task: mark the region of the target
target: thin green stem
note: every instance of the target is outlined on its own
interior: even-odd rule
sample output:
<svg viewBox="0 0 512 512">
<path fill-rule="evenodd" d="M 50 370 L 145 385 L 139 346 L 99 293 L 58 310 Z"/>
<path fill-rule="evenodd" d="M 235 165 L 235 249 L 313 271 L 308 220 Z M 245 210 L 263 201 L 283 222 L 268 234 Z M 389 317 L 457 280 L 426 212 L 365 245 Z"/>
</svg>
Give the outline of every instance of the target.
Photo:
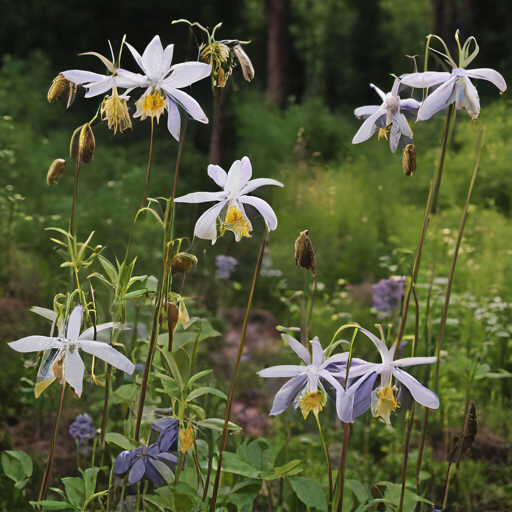
<svg viewBox="0 0 512 512">
<path fill-rule="evenodd" d="M 344 495 L 344 485 L 346 469 L 346 461 L 348 450 L 349 441 L 351 429 L 352 424 L 342 422 L 343 428 L 343 436 L 341 457 L 340 462 L 340 466 L 338 471 L 336 487 L 336 497 L 332 507 L 332 512 L 341 512 L 342 510 Z"/>
<path fill-rule="evenodd" d="M 74 229 L 75 210 L 77 197 L 78 181 L 79 177 L 80 165 L 80 158 L 78 158 L 76 165 L 76 169 L 74 185 L 73 199 L 72 204 L 72 208 L 70 220 L 70 229 L 69 231 L 71 235 L 73 235 Z"/>
<path fill-rule="evenodd" d="M 148 163 L 146 180 L 144 193 L 141 205 L 141 209 L 142 208 L 146 207 L 147 203 L 148 192 L 150 177 L 151 166 L 152 154 L 153 143 L 154 127 L 154 120 L 151 116 L 151 126 L 150 145 Z M 130 238 L 131 241 L 131 235 Z"/>
<path fill-rule="evenodd" d="M 332 503 L 333 495 L 333 489 L 332 472 L 330 460 L 328 451 L 326 443 L 323 434 L 319 417 L 317 412 L 314 415 L 318 426 L 320 438 L 324 451 L 328 473 L 329 483 L 329 503 Z"/>
<path fill-rule="evenodd" d="M 310 301 L 309 307 L 309 311 L 307 321 L 308 339 L 309 337 L 309 330 L 311 323 L 313 312 L 313 310 L 315 295 L 317 284 L 317 277 L 316 272 L 317 271 L 313 272 L 313 283 Z"/>
<path fill-rule="evenodd" d="M 256 265 L 252 284 L 245 316 L 242 330 L 238 352 L 236 360 L 229 394 L 226 406 L 223 430 L 222 434 L 217 471 L 213 490 L 210 511 L 215 512 L 217 496 L 220 483 L 223 455 L 227 443 L 229 419 L 233 400 L 235 387 L 241 360 L 243 353 L 244 343 L 248 320 L 253 297 L 260 271 L 261 265 L 265 250 L 267 241 L 267 230 L 265 230 L 258 258 Z"/>
</svg>

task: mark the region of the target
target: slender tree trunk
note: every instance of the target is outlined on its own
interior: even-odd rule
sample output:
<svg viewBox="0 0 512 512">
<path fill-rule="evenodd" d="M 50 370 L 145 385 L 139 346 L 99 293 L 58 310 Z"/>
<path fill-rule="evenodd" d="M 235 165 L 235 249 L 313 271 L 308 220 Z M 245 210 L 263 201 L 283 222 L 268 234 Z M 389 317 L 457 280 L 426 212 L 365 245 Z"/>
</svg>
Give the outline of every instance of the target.
<svg viewBox="0 0 512 512">
<path fill-rule="evenodd" d="M 267 87 L 266 94 L 268 99 L 277 104 L 280 108 L 284 109 L 287 102 L 289 83 L 289 43 L 288 30 L 289 0 L 266 0 L 266 14 L 268 30 L 267 35 L 268 48 L 267 49 Z"/>
</svg>

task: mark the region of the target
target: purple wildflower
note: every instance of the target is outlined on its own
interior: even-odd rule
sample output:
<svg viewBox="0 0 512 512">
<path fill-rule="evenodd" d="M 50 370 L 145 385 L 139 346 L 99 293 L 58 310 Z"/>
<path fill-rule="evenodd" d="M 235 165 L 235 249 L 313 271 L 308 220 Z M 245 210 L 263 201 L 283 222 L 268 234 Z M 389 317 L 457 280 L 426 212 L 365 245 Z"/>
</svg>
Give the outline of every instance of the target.
<svg viewBox="0 0 512 512">
<path fill-rule="evenodd" d="M 96 436 L 96 430 L 93 424 L 92 420 L 88 414 L 84 413 L 77 416 L 76 421 L 71 424 L 69 430 L 70 435 L 75 439 L 81 441 L 85 441 L 92 438 Z"/>
<path fill-rule="evenodd" d="M 159 432 L 159 437 L 157 443 L 162 452 L 166 452 L 177 448 L 177 441 L 179 430 L 179 420 L 176 418 L 161 418 L 153 422 L 152 427 L 156 432 Z"/>
<path fill-rule="evenodd" d="M 405 291 L 405 278 L 401 276 L 393 276 L 388 279 L 383 279 L 373 286 L 373 305 L 374 309 L 381 313 L 390 313 L 400 308 Z"/>
<path fill-rule="evenodd" d="M 239 263 L 237 259 L 233 257 L 224 255 L 218 255 L 216 258 L 216 265 L 217 269 L 215 274 L 217 278 L 222 279 L 228 279 L 233 271 L 234 271 L 236 266 Z"/>
</svg>

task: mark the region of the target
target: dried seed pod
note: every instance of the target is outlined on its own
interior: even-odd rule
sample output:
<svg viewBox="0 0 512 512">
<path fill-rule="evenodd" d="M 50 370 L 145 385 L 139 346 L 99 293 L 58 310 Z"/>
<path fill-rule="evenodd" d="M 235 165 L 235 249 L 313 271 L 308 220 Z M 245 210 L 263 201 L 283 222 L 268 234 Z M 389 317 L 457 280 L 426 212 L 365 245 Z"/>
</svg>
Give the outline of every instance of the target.
<svg viewBox="0 0 512 512">
<path fill-rule="evenodd" d="M 189 271 L 193 267 L 197 265 L 198 261 L 197 257 L 191 254 L 183 252 L 184 253 L 178 253 L 173 257 L 171 261 L 172 273 L 174 276 L 177 272 L 181 272 L 185 273 Z"/>
<path fill-rule="evenodd" d="M 91 127 L 89 123 L 87 123 L 76 129 L 72 137 L 70 147 L 70 155 L 75 161 L 87 164 L 91 163 L 94 155 L 95 147 L 95 138 Z"/>
<path fill-rule="evenodd" d="M 416 152 L 414 144 L 408 144 L 405 148 L 403 152 L 402 163 L 403 171 L 406 176 L 412 176 L 416 168 Z"/>
<path fill-rule="evenodd" d="M 254 69 L 250 59 L 245 52 L 240 44 L 236 44 L 233 50 L 240 64 L 245 80 L 250 82 L 254 78 L 255 74 Z"/>
<path fill-rule="evenodd" d="M 49 186 L 56 185 L 62 173 L 65 166 L 65 159 L 55 159 L 51 165 L 48 171 L 47 176 L 47 183 Z"/>
<path fill-rule="evenodd" d="M 169 333 L 168 334 L 169 339 L 168 340 L 168 348 L 169 352 L 172 352 L 173 342 L 173 338 L 174 330 L 178 322 L 179 316 L 179 310 L 177 306 L 171 302 L 167 302 L 167 317 Z"/>
<path fill-rule="evenodd" d="M 115 135 L 118 129 L 122 132 L 128 129 L 133 129 L 131 120 L 129 114 L 129 110 L 127 104 L 127 97 L 123 96 L 119 96 L 116 91 L 114 94 L 104 99 L 101 108 L 101 119 L 108 122 L 108 128 L 113 130 Z"/>
<path fill-rule="evenodd" d="M 76 94 L 77 86 L 73 83 L 68 80 L 60 73 L 53 81 L 48 92 L 47 98 L 50 103 L 59 100 L 63 94 L 67 94 L 67 104 L 66 108 L 69 108 L 73 102 Z"/>
<path fill-rule="evenodd" d="M 313 247 L 310 239 L 308 234 L 308 230 L 304 230 L 306 231 L 301 232 L 295 243 L 295 259 L 296 263 L 300 268 L 304 268 L 308 270 L 311 270 L 314 276 L 316 275 L 316 268 L 315 255 Z"/>
</svg>

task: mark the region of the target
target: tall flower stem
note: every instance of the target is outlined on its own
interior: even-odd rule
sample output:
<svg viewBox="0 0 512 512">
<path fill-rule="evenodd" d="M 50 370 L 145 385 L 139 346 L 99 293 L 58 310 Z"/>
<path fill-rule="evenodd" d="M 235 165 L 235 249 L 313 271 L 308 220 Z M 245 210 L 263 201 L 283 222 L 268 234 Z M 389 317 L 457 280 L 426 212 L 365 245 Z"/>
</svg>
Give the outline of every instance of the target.
<svg viewBox="0 0 512 512">
<path fill-rule="evenodd" d="M 44 473 L 39 495 L 38 501 L 44 500 L 47 490 L 50 484 L 53 464 L 54 453 L 62 410 L 66 386 L 65 381 L 62 388 L 59 407 L 55 426 L 54 433 L 49 456 L 46 468 Z"/>
<path fill-rule="evenodd" d="M 333 495 L 333 489 L 332 472 L 329 454 L 322 430 L 321 425 L 318 414 L 314 414 L 318 427 L 320 437 L 324 451 L 328 473 L 329 483 L 329 503 L 332 503 Z"/>
<path fill-rule="evenodd" d="M 72 208 L 70 220 L 70 234 L 73 235 L 74 227 L 75 211 L 77 196 L 78 181 L 79 177 L 80 165 L 80 158 L 78 158 L 77 161 L 76 166 L 76 170 L 74 184 L 74 190 L 73 195 Z"/>
<path fill-rule="evenodd" d="M 146 179 L 145 188 L 141 206 L 143 209 L 147 204 L 148 190 L 149 186 L 151 166 L 152 154 L 153 141 L 154 131 L 154 120 L 151 116 L 151 126 L 150 145 L 148 163 Z"/>
<path fill-rule="evenodd" d="M 212 500 L 210 506 L 210 512 L 215 512 L 217 496 L 220 483 L 223 457 L 223 452 L 226 448 L 228 433 L 228 428 L 229 420 L 236 382 L 243 352 L 244 343 L 248 320 L 250 310 L 256 285 L 259 275 L 262 261 L 266 247 L 268 230 L 265 230 L 255 270 L 242 330 L 238 352 L 236 360 L 229 394 L 226 406 L 223 430 L 221 440 L 221 444 L 219 452 L 218 464 L 212 496 Z"/>
<path fill-rule="evenodd" d="M 332 507 L 332 512 L 341 512 L 343 503 L 344 495 L 344 486 L 346 467 L 346 461 L 348 450 L 349 441 L 351 429 L 352 424 L 342 422 L 343 428 L 343 436 L 341 457 L 340 462 L 340 466 L 338 472 L 336 486 L 337 491 L 335 500 Z"/>
</svg>

